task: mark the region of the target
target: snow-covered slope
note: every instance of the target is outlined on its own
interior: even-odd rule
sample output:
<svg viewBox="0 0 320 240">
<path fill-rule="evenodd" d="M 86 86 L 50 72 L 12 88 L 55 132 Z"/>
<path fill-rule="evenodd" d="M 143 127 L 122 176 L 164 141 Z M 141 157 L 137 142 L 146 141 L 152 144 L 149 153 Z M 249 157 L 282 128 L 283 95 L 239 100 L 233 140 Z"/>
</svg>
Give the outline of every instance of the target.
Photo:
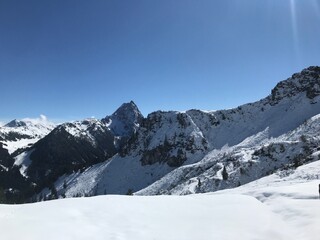
<svg viewBox="0 0 320 240">
<path fill-rule="evenodd" d="M 121 196 L 111 195 L 87 198 L 62 199 L 53 201 L 21 205 L 0 205 L 0 224 L 2 228 L 1 236 L 5 239 L 15 240 L 23 238 L 27 240 L 58 239 L 66 240 L 77 239 L 118 239 L 122 240 L 135 239 L 181 239 L 186 240 L 191 239 L 258 240 L 268 240 L 272 239 L 283 240 L 289 239 L 296 240 L 315 240 L 320 233 L 320 219 L 318 187 L 320 180 L 320 160 L 292 170 L 282 171 L 237 188 L 204 194 L 193 194 L 186 196 Z"/>
<path fill-rule="evenodd" d="M 38 119 L 32 119 L 14 120 L 1 127 L 0 128 L 0 140 L 3 144 L 4 148 L 8 149 L 8 152 L 11 154 L 20 149 L 20 151 L 26 148 L 32 146 L 36 142 L 45 136 L 51 131 L 52 131 L 55 126 L 55 124 L 48 121 L 45 116 L 42 116 Z"/>
<path fill-rule="evenodd" d="M 316 239 L 320 232 L 319 226 L 320 213 L 319 209 L 320 203 L 320 196 L 318 191 L 320 182 L 320 160 L 300 167 L 294 170 L 284 170 L 237 188 L 220 191 L 213 194 L 218 195 L 235 194 L 235 198 L 239 194 L 244 195 L 253 196 L 268 207 L 273 212 L 279 216 L 285 221 L 287 226 L 291 228 L 294 236 L 293 239 L 305 240 L 312 239 Z"/>
<path fill-rule="evenodd" d="M 17 240 L 22 238 L 28 240 L 54 240 L 59 239 L 63 240 L 84 239 L 103 240 L 107 239 L 132 240 L 148 240 L 179 239 L 183 240 L 206 239 L 242 240 L 297 239 L 292 235 L 292 231 L 281 218 L 253 197 L 237 195 L 227 195 L 211 196 L 199 195 L 180 197 L 167 196 L 149 197 L 115 196 L 108 195 L 99 197 L 67 199 L 31 204 L 10 206 L 6 205 L 0 205 L 0 224 L 2 228 L 1 235 L 3 239 Z"/>
<path fill-rule="evenodd" d="M 291 170 L 285 170 L 237 188 L 204 194 L 193 194 L 186 196 L 121 196 L 111 195 L 87 198 L 62 199 L 53 201 L 22 205 L 0 205 L 0 224 L 2 228 L 1 236 L 5 239 L 33 239 L 61 239 L 65 240 L 90 238 L 95 240 L 104 239 L 119 239 L 123 240 L 132 239 L 187 239 L 264 240 L 274 239 L 311 240 L 316 239 L 320 232 L 319 226 L 320 222 L 320 204 L 318 192 L 320 160 Z"/>
</svg>

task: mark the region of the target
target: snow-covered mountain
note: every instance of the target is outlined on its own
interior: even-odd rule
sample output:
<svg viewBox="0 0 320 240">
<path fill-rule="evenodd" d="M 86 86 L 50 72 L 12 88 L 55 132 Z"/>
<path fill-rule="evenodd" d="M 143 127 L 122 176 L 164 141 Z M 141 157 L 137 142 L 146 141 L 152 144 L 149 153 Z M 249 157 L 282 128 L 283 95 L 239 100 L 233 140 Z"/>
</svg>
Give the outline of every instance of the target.
<svg viewBox="0 0 320 240">
<path fill-rule="evenodd" d="M 0 128 L 0 197 L 5 193 L 5 200 L 1 199 L 1 201 L 10 202 L 21 202 L 26 200 L 28 195 L 29 196 L 34 193 L 32 190 L 32 183 L 27 180 L 21 175 L 19 167 L 15 165 L 16 160 L 14 157 L 26 151 L 42 138 L 46 136 L 55 126 L 55 125 L 47 120 L 45 116 L 41 116 L 37 119 L 30 119 L 14 120 L 1 127 Z"/>
<path fill-rule="evenodd" d="M 13 120 L 0 128 L 0 141 L 3 145 L 4 148 L 8 150 L 9 154 L 13 154 L 14 152 L 18 150 L 20 151 L 26 148 L 32 146 L 36 142 L 48 134 L 55 127 L 54 123 L 48 121 L 45 116 L 40 116 L 40 119 L 31 119 Z"/>
<path fill-rule="evenodd" d="M 190 110 L 185 112 L 153 112 L 144 119 L 133 102 L 125 104 L 112 115 L 101 120 L 89 119 L 60 125 L 21 154 L 11 154 L 0 144 L 0 189 L 0 201 L 13 202 L 23 202 L 33 195 L 32 201 L 41 201 L 46 199 L 98 195 L 112 193 L 140 195 L 188 195 L 184 196 L 120 196 L 112 195 L 89 198 L 71 199 L 13 206 L 0 205 L 0 223 L 3 228 L 1 235 L 6 239 L 26 238 L 35 240 L 44 238 L 87 239 L 95 235 L 95 239 L 117 238 L 122 239 L 200 239 L 214 238 L 229 239 L 283 239 L 310 240 L 319 235 L 319 194 L 318 190 L 320 175 L 320 90 L 320 67 L 311 67 L 278 84 L 266 98 L 251 104 L 246 104 L 234 109 L 217 111 Z M 23 123 L 12 123 L 12 128 L 23 128 Z M 52 231 L 53 227 L 61 231 Z"/>
<path fill-rule="evenodd" d="M 132 100 L 131 102 L 122 104 L 111 116 L 107 116 L 103 119 L 102 120 L 106 125 L 106 126 L 110 128 L 112 132 L 115 136 L 120 136 L 124 137 L 125 136 L 129 137 L 134 133 L 136 132 L 140 125 L 143 119 L 143 116 L 140 111 L 136 105 Z"/>
<path fill-rule="evenodd" d="M 306 163 L 319 160 L 320 158 L 320 138 L 318 134 L 320 130 L 320 115 L 316 115 L 294 130 L 275 138 L 269 138 L 268 129 L 246 139 L 239 144 L 231 147 L 225 147 L 219 150 L 214 150 L 209 153 L 199 162 L 176 169 L 168 174 L 160 180 L 140 191 L 136 194 L 143 195 L 168 194 L 177 194 L 181 195 L 193 193 L 208 192 L 216 191 L 222 189 L 236 187 L 247 183 L 278 171 L 285 170 L 292 171 L 297 167 Z"/>
<path fill-rule="evenodd" d="M 134 103 L 130 102 L 122 105 L 115 113 L 101 120 L 95 119 L 94 118 L 62 124 L 53 129 L 49 134 L 39 141 L 26 151 L 15 157 L 15 165 L 20 166 L 20 173 L 36 184 L 36 190 L 45 187 L 49 187 L 60 176 L 66 174 L 70 174 L 75 171 L 83 171 L 87 168 L 93 165 L 107 160 L 117 153 L 122 146 L 128 140 L 128 136 L 134 133 L 139 126 L 142 116 Z"/>
<path fill-rule="evenodd" d="M 136 194 L 186 194 L 194 192 L 204 192 L 233 187 L 249 182 L 269 174 L 281 168 L 290 168 L 314 159 L 312 155 L 317 147 L 318 141 L 316 136 L 306 136 L 306 130 L 302 130 L 294 137 L 290 135 L 294 130 L 303 129 L 303 126 L 318 126 L 316 118 L 311 118 L 320 113 L 320 67 L 310 67 L 277 84 L 268 97 L 254 103 L 246 104 L 234 109 L 215 111 L 190 110 L 185 112 L 167 112 L 159 111 L 149 114 L 141 123 L 127 144 L 114 156 L 106 161 L 88 168 L 83 174 L 76 173 L 62 176 L 56 183 L 57 190 L 69 196 L 105 194 L 111 193 L 123 194 L 142 190 Z"/>
</svg>

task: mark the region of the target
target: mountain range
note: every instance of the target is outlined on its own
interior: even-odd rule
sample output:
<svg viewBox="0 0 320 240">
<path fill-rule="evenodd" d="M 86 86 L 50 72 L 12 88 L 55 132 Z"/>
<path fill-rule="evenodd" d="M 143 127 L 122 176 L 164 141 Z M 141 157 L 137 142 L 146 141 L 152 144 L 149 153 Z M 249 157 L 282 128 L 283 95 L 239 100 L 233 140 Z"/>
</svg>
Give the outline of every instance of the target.
<svg viewBox="0 0 320 240">
<path fill-rule="evenodd" d="M 182 195 L 203 192 L 209 192 L 236 187 L 275 173 L 288 174 L 297 167 L 320 159 L 320 139 L 318 135 L 320 128 L 320 67 L 313 66 L 305 69 L 278 83 L 266 98 L 231 109 L 215 111 L 189 110 L 184 112 L 172 111 L 156 111 L 144 117 L 133 101 L 121 105 L 113 114 L 102 119 L 93 118 L 56 125 L 44 119 L 33 121 L 29 119 L 12 121 L 0 128 L 0 200 L 9 203 L 35 201 L 57 198 L 100 195 L 107 194 L 125 194 L 148 195 L 171 194 Z"/>
</svg>

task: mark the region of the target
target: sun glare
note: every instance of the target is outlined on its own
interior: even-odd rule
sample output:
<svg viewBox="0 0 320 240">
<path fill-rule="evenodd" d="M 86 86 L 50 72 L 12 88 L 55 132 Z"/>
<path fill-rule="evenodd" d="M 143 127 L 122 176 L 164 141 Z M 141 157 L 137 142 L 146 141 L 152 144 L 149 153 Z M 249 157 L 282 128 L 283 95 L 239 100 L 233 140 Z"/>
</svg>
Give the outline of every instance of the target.
<svg viewBox="0 0 320 240">
<path fill-rule="evenodd" d="M 290 7 L 291 15 L 292 33 L 294 48 L 295 55 L 298 61 L 299 61 L 299 41 L 298 32 L 297 17 L 296 4 L 295 0 L 290 0 Z"/>
</svg>

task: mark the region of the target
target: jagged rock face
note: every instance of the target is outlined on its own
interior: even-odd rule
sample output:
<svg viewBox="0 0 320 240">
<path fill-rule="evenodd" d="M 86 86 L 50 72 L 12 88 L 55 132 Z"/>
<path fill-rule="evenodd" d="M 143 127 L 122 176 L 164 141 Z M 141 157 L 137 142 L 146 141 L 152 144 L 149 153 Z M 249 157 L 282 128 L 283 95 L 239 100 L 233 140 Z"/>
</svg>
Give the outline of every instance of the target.
<svg viewBox="0 0 320 240">
<path fill-rule="evenodd" d="M 319 114 L 296 129 L 275 139 L 268 139 L 266 133 L 261 133 L 264 137 L 258 136 L 251 138 L 236 146 L 214 151 L 210 153 L 201 161 L 195 164 L 176 169 L 168 174 L 163 178 L 138 193 L 142 195 L 174 194 L 185 195 L 185 194 L 207 192 L 236 187 L 279 171 L 290 174 L 295 169 L 300 166 L 320 159 L 320 139 L 317 133 L 320 127 L 320 116 Z M 224 168 L 226 172 L 226 176 L 222 176 Z"/>
<path fill-rule="evenodd" d="M 121 154 L 123 156 L 130 154 L 136 156 L 141 154 L 141 161 L 142 165 L 151 165 L 155 163 L 167 163 L 169 166 L 176 167 L 183 165 L 188 159 L 193 157 L 197 153 L 204 153 L 210 150 L 223 147 L 225 145 L 233 146 L 239 143 L 248 137 L 269 128 L 269 132 L 270 136 L 275 137 L 293 129 L 301 124 L 307 119 L 320 112 L 320 107 L 317 101 L 320 95 L 319 88 L 320 84 L 319 67 L 311 67 L 297 74 L 285 81 L 279 83 L 273 90 L 271 95 L 257 102 L 243 105 L 233 109 L 216 111 L 209 111 L 191 110 L 182 113 L 176 112 L 163 112 L 159 111 L 150 114 L 142 121 L 140 129 L 137 132 L 130 140 L 128 146 L 125 146 Z M 192 161 L 197 161 L 196 158 Z"/>
<path fill-rule="evenodd" d="M 108 116 L 101 120 L 112 130 L 112 131 L 115 136 L 128 137 L 129 137 L 138 129 L 141 122 L 142 122 L 143 116 L 136 105 L 132 100 L 130 103 L 125 103 L 120 106 L 111 116 Z"/>
<path fill-rule="evenodd" d="M 290 78 L 277 84 L 275 88 L 272 91 L 270 99 L 271 100 L 270 104 L 274 105 L 278 103 L 282 99 L 294 96 L 301 92 L 305 92 L 307 97 L 310 99 L 312 99 L 320 95 L 320 67 L 310 67 L 305 69 L 300 73 L 295 74 Z"/>
<path fill-rule="evenodd" d="M 140 128 L 130 141 L 127 147 L 121 153 L 123 156 L 127 154 L 141 155 L 141 165 L 151 165 L 155 163 L 165 163 L 172 167 L 176 167 L 180 166 L 192 155 L 202 155 L 207 149 L 207 141 L 202 135 L 197 126 L 193 122 L 191 118 L 186 113 L 172 112 L 163 112 L 159 111 L 148 115 L 148 117 L 142 121 Z"/>
</svg>

